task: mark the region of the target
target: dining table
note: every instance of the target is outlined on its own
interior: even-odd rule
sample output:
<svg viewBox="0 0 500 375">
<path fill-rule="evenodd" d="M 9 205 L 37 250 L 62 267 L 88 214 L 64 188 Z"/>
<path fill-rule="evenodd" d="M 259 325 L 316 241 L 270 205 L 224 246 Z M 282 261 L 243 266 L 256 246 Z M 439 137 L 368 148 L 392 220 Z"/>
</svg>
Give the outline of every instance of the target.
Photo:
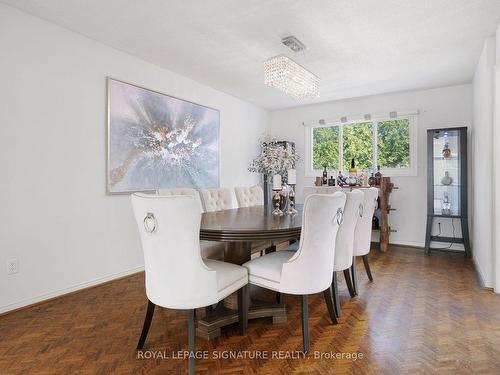
<svg viewBox="0 0 500 375">
<path fill-rule="evenodd" d="M 241 265 L 250 260 L 252 256 L 252 244 L 267 241 L 274 244 L 291 242 L 300 238 L 302 223 L 302 205 L 295 205 L 297 213 L 293 214 L 284 213 L 283 216 L 272 215 L 271 208 L 263 206 L 244 207 L 211 212 L 202 213 L 200 232 L 200 240 L 225 242 L 224 261 L 235 264 Z M 205 316 L 198 318 L 196 331 L 197 336 L 209 340 L 220 336 L 222 327 L 238 322 L 237 298 L 236 293 L 227 297 L 212 310 L 208 309 Z M 286 310 L 283 302 L 277 303 L 276 298 L 272 300 L 259 298 L 259 287 L 251 285 L 250 294 L 251 299 L 248 314 L 248 319 L 271 317 L 274 324 L 286 322 Z"/>
</svg>

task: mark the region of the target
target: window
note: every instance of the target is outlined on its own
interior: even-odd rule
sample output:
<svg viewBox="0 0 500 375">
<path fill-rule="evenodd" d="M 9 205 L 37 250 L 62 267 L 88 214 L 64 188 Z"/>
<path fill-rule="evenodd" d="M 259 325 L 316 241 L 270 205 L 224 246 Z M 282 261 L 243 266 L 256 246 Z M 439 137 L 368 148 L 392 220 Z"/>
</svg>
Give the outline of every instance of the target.
<svg viewBox="0 0 500 375">
<path fill-rule="evenodd" d="M 416 117 L 414 115 L 387 119 L 383 118 L 369 121 L 355 121 L 347 123 L 333 123 L 306 127 L 306 175 L 311 177 L 319 175 L 326 165 L 328 171 L 348 171 L 352 159 L 355 160 L 356 167 L 360 170 L 375 170 L 379 164 L 384 175 L 391 176 L 404 175 L 408 176 L 416 175 L 416 140 L 415 129 Z"/>
</svg>

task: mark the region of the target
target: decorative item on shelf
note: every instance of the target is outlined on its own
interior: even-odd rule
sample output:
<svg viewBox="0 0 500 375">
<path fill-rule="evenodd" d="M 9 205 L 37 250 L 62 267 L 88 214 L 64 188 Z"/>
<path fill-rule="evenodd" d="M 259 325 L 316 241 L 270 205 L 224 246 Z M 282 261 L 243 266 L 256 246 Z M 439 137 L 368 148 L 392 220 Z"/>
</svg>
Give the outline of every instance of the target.
<svg viewBox="0 0 500 375">
<path fill-rule="evenodd" d="M 261 154 L 252 161 L 248 168 L 249 172 L 263 173 L 264 206 L 267 207 L 272 204 L 271 200 L 273 196 L 270 189 L 271 177 L 278 174 L 285 179 L 287 178 L 287 171 L 294 168 L 296 163 L 300 158 L 295 152 L 295 146 L 293 142 L 283 141 L 278 141 L 268 136 L 266 136 L 261 142 Z"/>
<path fill-rule="evenodd" d="M 357 179 L 357 171 L 355 167 L 354 157 L 351 161 L 351 166 L 349 170 L 348 182 L 349 186 L 356 186 L 358 182 Z"/>
<path fill-rule="evenodd" d="M 328 183 L 328 176 L 327 167 L 328 166 L 324 165 L 324 168 L 322 176 L 322 185 L 327 185 Z"/>
<path fill-rule="evenodd" d="M 315 179 L 315 186 L 322 186 L 322 177 L 318 176 Z"/>
<path fill-rule="evenodd" d="M 339 171 L 337 177 L 337 182 L 338 186 L 348 185 L 347 184 L 347 177 L 343 176 L 341 171 Z"/>
<path fill-rule="evenodd" d="M 335 186 L 335 179 L 332 175 L 329 180 L 328 178 L 328 186 Z"/>
<path fill-rule="evenodd" d="M 451 157 L 451 150 L 449 146 L 448 137 L 448 132 L 444 132 L 444 144 L 442 152 L 443 157 L 446 159 Z"/>
<path fill-rule="evenodd" d="M 442 207 L 442 214 L 445 215 L 451 215 L 451 202 L 449 197 L 447 193 L 445 193 L 443 194 Z"/>
<path fill-rule="evenodd" d="M 380 171 L 380 165 L 378 165 L 377 168 L 377 172 L 375 174 L 375 186 L 379 186 L 381 185 L 382 175 Z"/>
<path fill-rule="evenodd" d="M 368 180 L 368 185 L 372 187 L 376 185 L 376 180 L 373 172 L 372 171 L 371 176 Z"/>
<path fill-rule="evenodd" d="M 367 175 L 368 173 L 367 171 L 363 171 L 359 177 L 359 183 L 361 187 L 368 187 L 368 179 Z"/>
<path fill-rule="evenodd" d="M 441 180 L 442 185 L 443 185 L 447 186 L 452 184 L 453 182 L 453 178 L 450 176 L 448 171 L 445 171 L 445 175 L 444 176 Z"/>
</svg>

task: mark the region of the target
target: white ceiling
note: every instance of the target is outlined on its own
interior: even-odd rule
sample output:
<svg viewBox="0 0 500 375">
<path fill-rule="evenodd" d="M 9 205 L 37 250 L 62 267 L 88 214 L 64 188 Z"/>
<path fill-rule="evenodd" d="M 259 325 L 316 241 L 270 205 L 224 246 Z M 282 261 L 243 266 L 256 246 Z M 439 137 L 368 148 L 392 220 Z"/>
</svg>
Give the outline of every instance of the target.
<svg viewBox="0 0 500 375">
<path fill-rule="evenodd" d="M 8 4 L 116 48 L 268 109 L 274 109 L 386 92 L 451 85 L 470 82 L 485 38 L 494 33 L 500 21 L 500 0 L 238 0 L 0 0 Z M 320 99 L 303 101 L 287 97 L 279 91 L 263 84 L 263 60 L 283 52 L 322 78 Z M 292 34 L 307 45 L 307 51 L 296 54 L 281 45 L 280 39 Z"/>
</svg>

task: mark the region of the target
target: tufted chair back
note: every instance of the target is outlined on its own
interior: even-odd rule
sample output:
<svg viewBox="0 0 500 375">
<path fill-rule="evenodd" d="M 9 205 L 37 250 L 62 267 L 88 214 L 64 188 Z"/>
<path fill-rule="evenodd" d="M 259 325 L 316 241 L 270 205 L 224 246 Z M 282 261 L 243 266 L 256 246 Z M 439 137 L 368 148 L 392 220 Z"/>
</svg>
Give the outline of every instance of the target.
<svg viewBox="0 0 500 375">
<path fill-rule="evenodd" d="M 149 300 L 155 304 L 166 308 L 179 309 L 189 309 L 207 306 L 218 302 L 218 292 L 216 271 L 210 270 L 203 261 L 200 254 L 200 243 L 199 236 L 201 217 L 198 201 L 192 196 L 160 196 L 136 193 L 131 196 L 134 214 L 138 227 L 144 255 L 146 291 Z"/>
<path fill-rule="evenodd" d="M 283 264 L 279 289 L 282 292 L 292 294 L 311 294 L 323 291 L 329 287 L 332 282 L 333 266 L 336 249 L 335 241 L 339 227 L 339 223 L 342 216 L 340 212 L 344 207 L 346 196 L 342 191 L 334 194 L 314 194 L 307 197 L 304 204 L 302 224 L 302 233 L 299 248 L 287 263 Z"/>
<path fill-rule="evenodd" d="M 307 196 L 308 196 L 312 194 L 332 194 L 338 191 L 342 191 L 341 187 L 336 186 L 322 187 L 311 186 L 307 186 L 309 187 L 304 187 L 303 191 L 303 195 L 304 203 Z"/>
<path fill-rule="evenodd" d="M 369 253 L 370 249 L 372 230 L 372 218 L 377 204 L 377 200 L 379 192 L 377 188 L 369 188 L 361 189 L 364 194 L 363 208 L 362 217 L 360 217 L 355 228 L 354 243 L 354 256 L 362 256 Z"/>
<path fill-rule="evenodd" d="M 260 205 L 264 205 L 263 192 L 262 188 L 258 185 L 247 187 L 235 187 L 235 191 L 237 202 L 239 207 L 251 207 Z"/>
<path fill-rule="evenodd" d="M 200 208 L 201 212 L 204 212 L 203 204 L 202 203 L 199 192 L 195 189 L 189 188 L 165 188 L 163 189 L 158 189 L 157 191 L 157 195 L 162 196 L 183 195 L 189 196 L 193 196 L 197 202 Z"/>
<path fill-rule="evenodd" d="M 362 205 L 364 198 L 364 193 L 358 189 L 352 192 L 346 193 L 346 201 L 344 209 L 344 214 L 343 221 L 338 231 L 336 242 L 336 247 L 334 267 L 334 271 L 342 271 L 351 267 L 353 259 L 354 234 L 356 226 L 362 210 Z"/>
<path fill-rule="evenodd" d="M 226 188 L 216 188 L 214 189 L 204 189 L 199 191 L 201 195 L 205 210 L 207 212 L 219 211 L 232 208 L 232 199 L 231 190 Z"/>
</svg>

